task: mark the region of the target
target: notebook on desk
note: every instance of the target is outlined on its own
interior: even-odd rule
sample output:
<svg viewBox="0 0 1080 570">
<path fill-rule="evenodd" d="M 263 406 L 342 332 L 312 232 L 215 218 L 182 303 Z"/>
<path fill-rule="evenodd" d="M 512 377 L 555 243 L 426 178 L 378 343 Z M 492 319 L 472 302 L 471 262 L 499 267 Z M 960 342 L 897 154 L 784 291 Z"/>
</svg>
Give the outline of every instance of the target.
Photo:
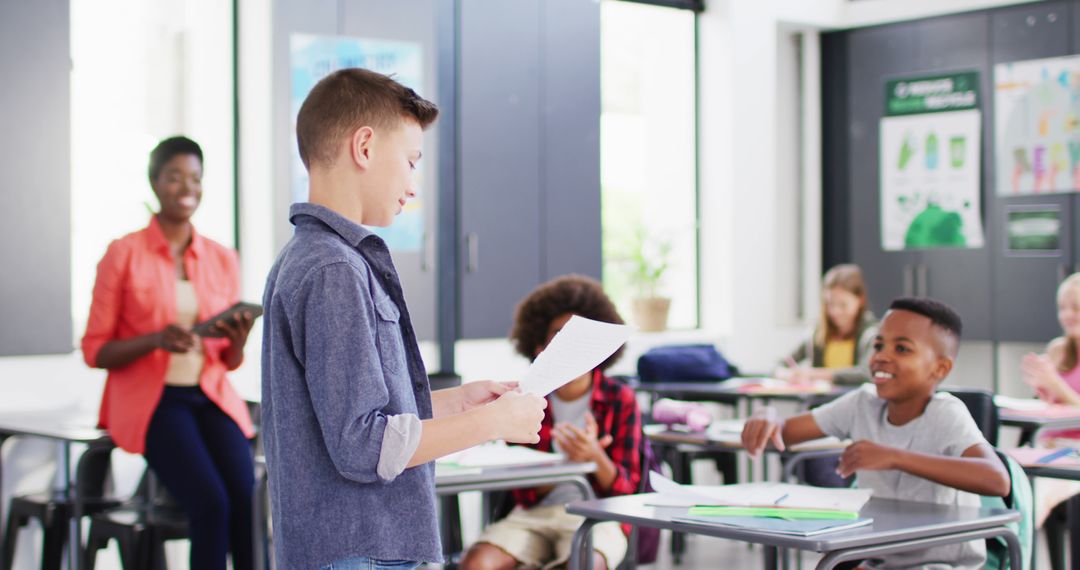
<svg viewBox="0 0 1080 570">
<path fill-rule="evenodd" d="M 791 520 L 768 517 L 737 517 L 719 516 L 687 515 L 683 517 L 674 517 L 677 521 L 763 531 L 771 533 L 805 537 L 851 529 L 869 525 L 873 522 L 873 518 L 860 518 L 852 520 Z"/>
<path fill-rule="evenodd" d="M 647 503 L 653 506 L 681 506 L 690 507 L 704 505 L 744 506 L 748 507 L 763 506 L 781 506 L 790 508 L 821 509 L 850 512 L 859 512 L 873 493 L 867 489 L 825 488 L 779 483 L 748 483 L 717 486 L 681 485 L 653 471 L 650 475 L 650 480 L 657 493 Z"/>
</svg>

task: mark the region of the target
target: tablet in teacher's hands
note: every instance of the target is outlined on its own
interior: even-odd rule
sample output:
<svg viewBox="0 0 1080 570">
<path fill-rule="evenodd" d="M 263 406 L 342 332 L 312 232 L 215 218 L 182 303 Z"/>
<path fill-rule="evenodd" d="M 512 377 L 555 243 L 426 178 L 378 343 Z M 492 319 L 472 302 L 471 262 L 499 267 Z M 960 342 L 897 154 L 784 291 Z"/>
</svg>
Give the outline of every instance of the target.
<svg viewBox="0 0 1080 570">
<path fill-rule="evenodd" d="M 230 321 L 235 324 L 238 314 L 246 312 L 251 315 L 252 319 L 257 318 L 263 314 L 263 309 L 261 305 L 254 303 L 242 302 L 238 302 L 227 309 L 197 324 L 192 328 L 192 332 L 200 336 L 210 338 L 217 338 L 224 337 L 225 333 L 214 326 L 218 321 Z"/>
</svg>

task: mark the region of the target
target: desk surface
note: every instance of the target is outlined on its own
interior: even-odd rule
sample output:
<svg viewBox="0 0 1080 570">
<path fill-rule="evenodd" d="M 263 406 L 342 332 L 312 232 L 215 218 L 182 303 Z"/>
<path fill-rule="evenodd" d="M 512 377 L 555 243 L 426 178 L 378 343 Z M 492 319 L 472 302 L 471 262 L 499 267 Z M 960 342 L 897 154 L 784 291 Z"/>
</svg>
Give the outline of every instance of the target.
<svg viewBox="0 0 1080 570">
<path fill-rule="evenodd" d="M 663 429 L 664 426 L 650 425 L 645 428 L 646 436 L 652 441 L 667 443 L 697 445 L 705 447 L 738 450 L 742 449 L 741 434 L 730 432 L 724 432 L 720 434 L 694 433 Z M 783 453 L 795 453 L 830 450 L 843 450 L 850 442 L 839 441 L 834 438 L 824 438 L 817 440 L 809 441 L 788 447 Z M 767 451 L 776 452 L 776 448 L 768 447 Z"/>
<path fill-rule="evenodd" d="M 833 386 L 826 388 L 801 388 L 789 385 L 763 386 L 756 384 L 754 379 L 733 378 L 725 381 L 717 382 L 674 382 L 640 383 L 633 385 L 634 389 L 653 394 L 660 397 L 669 397 L 679 399 L 698 399 L 733 404 L 742 399 L 766 399 L 804 401 L 819 397 L 838 397 L 853 388 L 849 386 Z"/>
<path fill-rule="evenodd" d="M 1029 476 L 1062 479 L 1067 480 L 1080 481 L 1080 467 L 1057 466 L 1047 465 L 1029 465 L 1023 467 L 1025 471 Z"/>
<path fill-rule="evenodd" d="M 106 431 L 96 428 L 96 418 L 71 416 L 69 412 L 57 411 L 34 413 L 21 412 L 15 413 L 0 413 L 0 436 L 30 436 L 79 443 L 89 443 L 108 437 Z"/>
<path fill-rule="evenodd" d="M 1002 408 L 999 412 L 1000 421 L 1004 425 L 1023 428 L 1049 430 L 1080 428 L 1080 410 L 1077 410 L 1075 415 L 1049 416 L 1036 411 L 1021 411 Z"/>
<path fill-rule="evenodd" d="M 1020 520 L 1020 514 L 1014 510 L 951 506 L 884 499 L 871 499 L 861 511 L 862 516 L 874 518 L 872 525 L 809 537 L 786 536 L 763 531 L 677 521 L 673 518 L 686 515 L 688 509 L 684 507 L 655 507 L 647 505 L 652 494 L 627 496 L 572 503 L 567 507 L 568 512 L 596 520 L 615 521 L 743 541 L 777 547 L 826 552 L 892 542 L 939 536 L 967 531 L 999 527 Z"/>
<path fill-rule="evenodd" d="M 437 474 L 435 483 L 437 492 L 442 488 L 457 487 L 472 487 L 483 488 L 495 483 L 512 482 L 519 481 L 523 479 L 549 479 L 553 480 L 577 477 L 583 477 L 596 471 L 597 466 L 593 463 L 582 463 L 566 461 L 556 463 L 501 467 L 490 467 L 479 470 L 463 470 L 461 474 L 455 473 Z"/>
</svg>

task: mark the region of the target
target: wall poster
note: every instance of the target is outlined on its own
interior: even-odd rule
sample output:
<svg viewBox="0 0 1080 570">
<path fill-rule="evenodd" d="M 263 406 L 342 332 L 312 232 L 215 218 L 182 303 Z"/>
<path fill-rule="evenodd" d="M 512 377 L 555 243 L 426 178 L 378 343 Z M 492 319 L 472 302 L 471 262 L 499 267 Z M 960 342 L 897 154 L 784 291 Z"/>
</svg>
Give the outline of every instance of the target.
<svg viewBox="0 0 1080 570">
<path fill-rule="evenodd" d="M 368 69 L 392 76 L 399 82 L 422 94 L 422 45 L 417 43 L 334 36 L 291 34 L 290 41 L 291 90 L 291 132 L 295 134 L 295 119 L 306 96 L 319 80 L 338 69 L 357 67 Z M 417 197 L 409 201 L 389 228 L 369 228 L 384 239 L 391 251 L 420 251 L 424 237 L 424 200 L 421 192 L 423 173 L 423 160 L 417 167 L 416 181 Z M 308 175 L 299 155 L 294 135 L 290 140 L 293 147 L 291 193 L 293 202 L 307 201 Z"/>
<path fill-rule="evenodd" d="M 999 64 L 995 66 L 995 121 L 996 193 L 1001 196 L 1080 191 L 1080 56 L 1061 57 Z"/>
<path fill-rule="evenodd" d="M 984 245 L 981 217 L 981 115 L 978 109 L 977 73 L 970 72 L 938 76 L 893 80 L 886 83 L 886 114 L 880 124 L 880 173 L 882 248 L 887 251 L 935 248 L 978 248 Z"/>
</svg>

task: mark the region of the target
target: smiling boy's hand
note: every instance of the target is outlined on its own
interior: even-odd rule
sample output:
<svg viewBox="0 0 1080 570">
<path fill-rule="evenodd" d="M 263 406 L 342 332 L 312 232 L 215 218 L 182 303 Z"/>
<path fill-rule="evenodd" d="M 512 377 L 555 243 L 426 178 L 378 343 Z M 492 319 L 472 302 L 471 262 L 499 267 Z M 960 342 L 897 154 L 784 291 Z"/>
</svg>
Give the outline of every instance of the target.
<svg viewBox="0 0 1080 570">
<path fill-rule="evenodd" d="M 841 456 L 837 470 L 838 474 L 846 478 L 859 471 L 874 471 L 895 469 L 897 457 L 901 453 L 899 449 L 878 444 L 868 440 L 859 440 L 848 446 Z"/>
</svg>

